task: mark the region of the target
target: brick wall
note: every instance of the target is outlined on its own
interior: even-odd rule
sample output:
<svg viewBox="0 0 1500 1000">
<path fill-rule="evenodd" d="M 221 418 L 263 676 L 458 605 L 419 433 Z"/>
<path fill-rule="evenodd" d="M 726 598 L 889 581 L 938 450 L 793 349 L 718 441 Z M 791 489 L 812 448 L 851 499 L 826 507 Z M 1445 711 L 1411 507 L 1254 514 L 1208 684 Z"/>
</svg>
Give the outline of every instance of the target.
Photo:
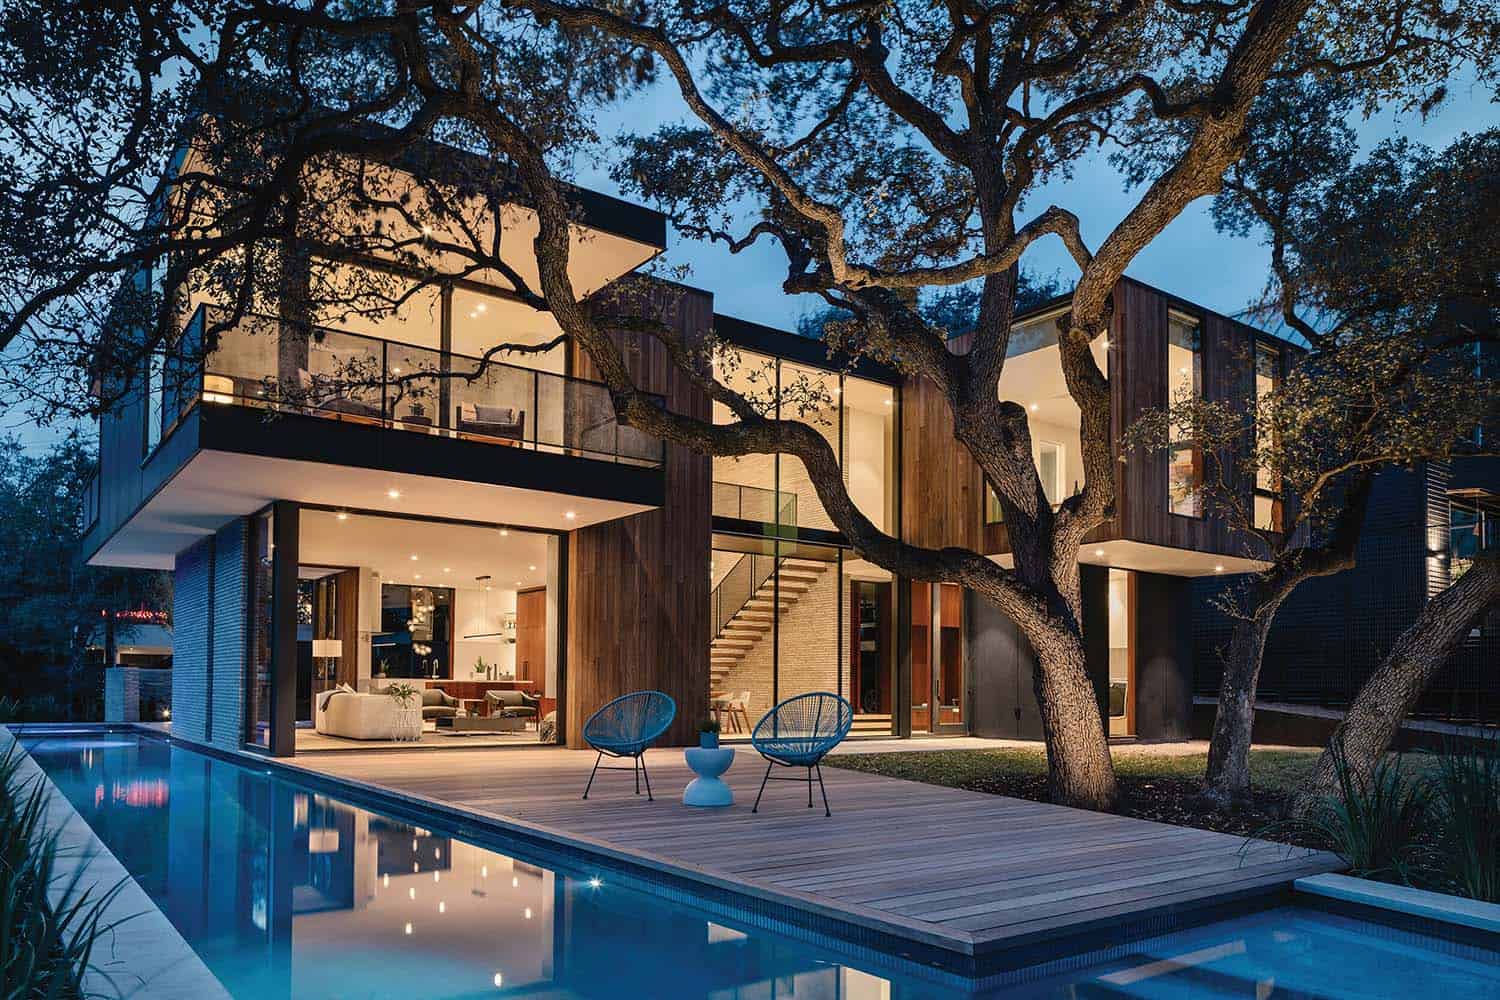
<svg viewBox="0 0 1500 1000">
<path fill-rule="evenodd" d="M 783 700 L 798 694 L 814 691 L 838 691 L 838 658 L 840 654 L 839 604 L 840 596 L 839 575 L 836 562 L 830 566 L 780 619 L 780 669 L 777 695 Z M 722 686 L 729 692 L 751 691 L 748 713 L 752 725 L 772 704 L 773 632 L 766 631 L 746 655 L 728 672 Z M 850 607 L 843 610 L 844 633 L 848 628 Z M 846 687 L 848 666 L 845 662 L 844 669 Z"/>
<path fill-rule="evenodd" d="M 245 520 L 236 520 L 178 555 L 174 571 L 174 656 L 172 682 L 173 737 L 237 750 L 242 742 L 244 632 L 246 619 Z"/>
<path fill-rule="evenodd" d="M 174 647 L 172 695 L 173 709 L 172 731 L 175 737 L 208 742 L 206 700 L 207 674 L 207 645 L 209 610 L 209 568 L 214 539 L 210 537 L 201 540 L 177 556 L 173 576 L 173 601 Z"/>
</svg>

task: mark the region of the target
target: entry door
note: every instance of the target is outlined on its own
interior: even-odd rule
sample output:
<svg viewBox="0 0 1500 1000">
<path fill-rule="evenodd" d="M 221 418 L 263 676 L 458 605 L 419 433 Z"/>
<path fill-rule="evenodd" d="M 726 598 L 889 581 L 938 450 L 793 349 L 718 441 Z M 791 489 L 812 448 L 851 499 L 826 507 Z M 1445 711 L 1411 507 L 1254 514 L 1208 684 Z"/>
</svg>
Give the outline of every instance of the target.
<svg viewBox="0 0 1500 1000">
<path fill-rule="evenodd" d="M 962 733 L 968 730 L 968 711 L 966 703 L 966 668 L 963 652 L 963 590 L 959 585 L 913 582 L 911 586 L 911 729 L 913 733 Z"/>
</svg>

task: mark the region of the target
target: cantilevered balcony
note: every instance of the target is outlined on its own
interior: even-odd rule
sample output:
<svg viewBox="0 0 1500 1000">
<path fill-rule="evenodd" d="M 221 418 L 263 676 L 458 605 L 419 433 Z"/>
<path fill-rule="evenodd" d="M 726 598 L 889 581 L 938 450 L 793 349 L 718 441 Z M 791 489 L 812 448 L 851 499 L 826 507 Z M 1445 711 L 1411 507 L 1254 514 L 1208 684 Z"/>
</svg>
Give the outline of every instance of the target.
<svg viewBox="0 0 1500 1000">
<path fill-rule="evenodd" d="M 228 312 L 201 305 L 187 325 L 183 339 L 185 357 L 197 356 L 206 335 L 218 332 L 199 369 L 169 360 L 152 390 L 154 412 L 148 416 L 148 450 L 172 432 L 173 424 L 197 404 L 238 406 L 527 450 L 651 468 L 663 465 L 665 447 L 660 440 L 618 422 L 606 385 L 574 377 L 321 327 L 297 327 L 269 317 L 248 316 L 225 328 Z"/>
</svg>

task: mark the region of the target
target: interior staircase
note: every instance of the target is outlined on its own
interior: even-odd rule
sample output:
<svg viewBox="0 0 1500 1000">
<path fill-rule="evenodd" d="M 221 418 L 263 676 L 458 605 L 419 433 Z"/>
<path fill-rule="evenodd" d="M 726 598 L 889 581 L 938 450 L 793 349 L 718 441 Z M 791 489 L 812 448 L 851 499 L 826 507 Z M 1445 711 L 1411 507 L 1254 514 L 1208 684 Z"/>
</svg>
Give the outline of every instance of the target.
<svg viewBox="0 0 1500 1000">
<path fill-rule="evenodd" d="M 780 611 L 783 615 L 806 594 L 831 564 L 823 562 L 788 557 L 779 560 L 751 592 L 740 608 L 729 617 L 710 644 L 711 689 L 721 690 L 731 669 L 742 660 L 771 629 L 778 598 Z"/>
</svg>

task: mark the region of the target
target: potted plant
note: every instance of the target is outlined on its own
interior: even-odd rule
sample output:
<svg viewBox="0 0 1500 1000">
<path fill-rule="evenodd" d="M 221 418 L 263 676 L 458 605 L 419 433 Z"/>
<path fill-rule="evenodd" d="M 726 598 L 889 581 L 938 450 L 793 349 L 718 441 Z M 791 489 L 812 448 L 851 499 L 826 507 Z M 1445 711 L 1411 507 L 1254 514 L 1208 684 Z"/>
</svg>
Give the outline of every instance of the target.
<svg viewBox="0 0 1500 1000">
<path fill-rule="evenodd" d="M 420 739 L 422 731 L 422 716 L 418 696 L 420 691 L 415 686 L 402 682 L 398 682 L 385 687 L 385 693 L 397 703 L 394 731 L 394 739 L 402 741 L 416 741 Z"/>
<path fill-rule="evenodd" d="M 701 721 L 698 726 L 700 748 L 713 749 L 718 748 L 721 728 L 720 722 L 716 718 L 709 717 Z"/>
<path fill-rule="evenodd" d="M 485 677 L 490 667 L 482 657 L 477 658 L 475 663 L 472 668 L 476 677 Z"/>
</svg>

